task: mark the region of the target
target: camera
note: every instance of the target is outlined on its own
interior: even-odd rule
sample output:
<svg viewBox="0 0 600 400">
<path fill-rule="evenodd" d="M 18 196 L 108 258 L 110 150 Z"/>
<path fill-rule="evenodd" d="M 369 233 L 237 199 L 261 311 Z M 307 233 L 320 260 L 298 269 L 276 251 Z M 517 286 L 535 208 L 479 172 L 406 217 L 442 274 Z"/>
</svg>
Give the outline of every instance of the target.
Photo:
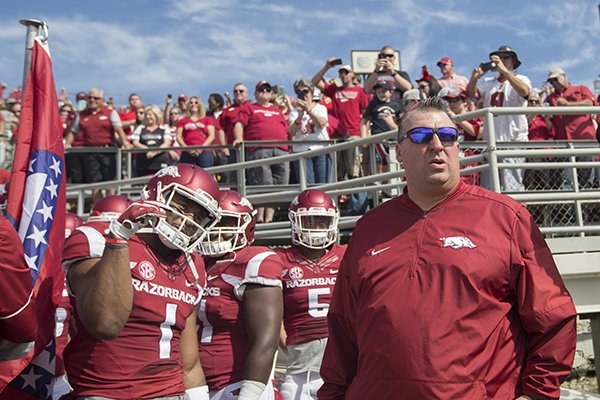
<svg viewBox="0 0 600 400">
<path fill-rule="evenodd" d="M 330 63 L 331 66 L 335 66 L 340 65 L 342 64 L 342 60 L 341 58 L 337 58 L 337 59 L 332 60 Z"/>
<path fill-rule="evenodd" d="M 485 72 L 492 70 L 494 70 L 497 66 L 495 62 L 493 62 L 489 61 L 491 62 L 482 63 L 480 64 L 480 68 Z"/>
</svg>

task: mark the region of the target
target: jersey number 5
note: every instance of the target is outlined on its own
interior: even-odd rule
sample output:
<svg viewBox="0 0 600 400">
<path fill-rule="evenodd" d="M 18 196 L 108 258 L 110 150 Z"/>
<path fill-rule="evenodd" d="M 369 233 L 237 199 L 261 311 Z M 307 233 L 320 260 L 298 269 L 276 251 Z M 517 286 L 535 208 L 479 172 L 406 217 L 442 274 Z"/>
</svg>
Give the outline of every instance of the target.
<svg viewBox="0 0 600 400">
<path fill-rule="evenodd" d="M 309 315 L 315 318 L 327 316 L 329 305 L 328 303 L 319 303 L 319 295 L 330 295 L 330 288 L 314 288 L 308 290 L 308 303 L 309 307 L 308 311 Z"/>
</svg>

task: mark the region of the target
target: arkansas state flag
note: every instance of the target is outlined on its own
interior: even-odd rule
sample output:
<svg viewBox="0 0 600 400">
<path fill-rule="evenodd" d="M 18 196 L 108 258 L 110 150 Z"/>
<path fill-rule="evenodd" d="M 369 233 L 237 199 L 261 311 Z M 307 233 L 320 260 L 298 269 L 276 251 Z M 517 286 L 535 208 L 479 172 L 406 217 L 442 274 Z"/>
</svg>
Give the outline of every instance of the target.
<svg viewBox="0 0 600 400">
<path fill-rule="evenodd" d="M 66 203 L 65 197 L 64 149 L 62 139 L 62 130 L 49 52 L 44 39 L 36 37 L 32 51 L 32 64 L 24 92 L 16 148 L 14 156 L 7 207 L 7 216 L 16 228 L 22 241 L 26 259 L 33 281 L 33 294 L 36 307 L 38 331 L 34 347 L 24 358 L 13 361 L 0 362 L 0 399 L 47 399 L 51 394 L 55 360 L 54 342 L 55 312 L 62 293 L 64 274 L 60 264 L 64 242 Z"/>
</svg>

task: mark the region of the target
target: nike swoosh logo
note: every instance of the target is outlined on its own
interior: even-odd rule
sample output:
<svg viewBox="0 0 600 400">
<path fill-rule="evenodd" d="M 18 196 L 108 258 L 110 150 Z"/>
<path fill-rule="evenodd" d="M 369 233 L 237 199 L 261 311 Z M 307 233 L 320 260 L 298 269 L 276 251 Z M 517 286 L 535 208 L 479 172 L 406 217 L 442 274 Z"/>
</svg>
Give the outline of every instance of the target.
<svg viewBox="0 0 600 400">
<path fill-rule="evenodd" d="M 338 269 L 331 269 L 329 270 L 330 274 L 334 274 L 338 273 Z"/>
<path fill-rule="evenodd" d="M 372 250 L 371 253 L 372 256 L 378 255 L 378 254 L 383 252 L 389 249 L 391 247 L 390 246 L 377 250 Z"/>
<path fill-rule="evenodd" d="M 209 281 L 216 279 L 219 275 L 208 275 L 207 278 L 208 282 Z"/>
</svg>

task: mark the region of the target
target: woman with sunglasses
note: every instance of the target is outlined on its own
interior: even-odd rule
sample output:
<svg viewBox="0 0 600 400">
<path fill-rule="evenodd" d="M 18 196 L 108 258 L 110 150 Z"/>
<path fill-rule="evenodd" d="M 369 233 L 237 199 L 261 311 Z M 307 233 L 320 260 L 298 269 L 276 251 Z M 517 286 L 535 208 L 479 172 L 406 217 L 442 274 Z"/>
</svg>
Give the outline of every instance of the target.
<svg viewBox="0 0 600 400">
<path fill-rule="evenodd" d="M 394 101 L 401 102 L 403 93 L 412 88 L 412 85 L 408 73 L 405 71 L 395 69 L 396 57 L 396 50 L 390 46 L 386 45 L 381 49 L 375 62 L 374 72 L 370 74 L 364 85 L 364 89 L 367 94 L 374 93 L 374 89 L 376 84 L 381 81 L 386 81 L 391 82 L 395 89 L 394 88 L 392 99 Z"/>
<path fill-rule="evenodd" d="M 171 135 L 167 132 L 162 124 L 162 113 L 158 106 L 153 105 L 144 108 L 145 117 L 143 125 L 138 126 L 131 138 L 134 147 L 149 150 L 144 153 L 137 153 L 136 162 L 136 175 L 141 176 L 152 175 L 168 165 L 169 161 L 167 153 L 162 149 L 171 147 L 172 141 Z"/>
<path fill-rule="evenodd" d="M 204 105 L 201 99 L 196 96 L 191 96 L 188 102 L 187 109 L 187 116 L 181 119 L 177 124 L 176 139 L 180 146 L 207 146 L 213 143 L 215 139 L 215 128 L 213 119 L 207 116 Z M 214 163 L 214 156 L 211 150 L 196 149 L 183 152 L 181 156 L 181 163 L 187 163 L 194 164 L 203 168 L 213 167 Z"/>
</svg>

